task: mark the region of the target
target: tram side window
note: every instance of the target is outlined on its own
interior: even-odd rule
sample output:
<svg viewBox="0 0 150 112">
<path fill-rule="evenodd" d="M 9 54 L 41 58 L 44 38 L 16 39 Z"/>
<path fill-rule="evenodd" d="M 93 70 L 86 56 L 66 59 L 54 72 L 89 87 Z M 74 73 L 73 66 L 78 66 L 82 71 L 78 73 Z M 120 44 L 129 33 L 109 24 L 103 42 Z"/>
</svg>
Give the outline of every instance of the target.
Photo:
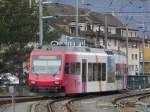
<svg viewBox="0 0 150 112">
<path fill-rule="evenodd" d="M 92 63 L 88 63 L 88 79 L 89 81 L 93 81 L 93 64 Z"/>
<path fill-rule="evenodd" d="M 124 64 L 124 73 L 127 73 L 127 66 L 128 65 Z"/>
<path fill-rule="evenodd" d="M 71 68 L 70 66 L 71 71 L 70 69 L 71 74 L 75 74 L 75 63 L 71 63 Z"/>
<path fill-rule="evenodd" d="M 93 81 L 98 81 L 98 65 L 99 64 L 95 63 L 93 65 Z"/>
<path fill-rule="evenodd" d="M 76 65 L 75 74 L 79 75 L 80 73 L 80 63 L 76 63 L 75 67 Z"/>
<path fill-rule="evenodd" d="M 98 63 L 98 80 L 99 82 L 102 78 L 101 79 L 102 74 L 101 76 L 102 72 L 102 64 L 100 63 Z"/>
<path fill-rule="evenodd" d="M 101 81 L 99 80 L 105 81 L 106 79 L 106 64 L 104 63 L 89 63 L 88 66 L 88 80 L 91 81 Z"/>
<path fill-rule="evenodd" d="M 102 63 L 102 81 L 105 81 L 106 79 L 106 64 L 104 63 Z"/>
<path fill-rule="evenodd" d="M 69 63 L 66 63 L 65 65 L 65 69 L 64 70 L 65 74 L 69 74 Z"/>
<path fill-rule="evenodd" d="M 118 64 L 120 63 L 116 64 L 116 80 L 122 80 L 123 76 L 124 72 L 123 74 L 124 70 L 124 65 L 122 64 Z"/>
<path fill-rule="evenodd" d="M 65 74 L 74 74 L 79 75 L 80 73 L 80 63 L 66 63 L 65 65 L 65 69 L 64 70 Z"/>
</svg>

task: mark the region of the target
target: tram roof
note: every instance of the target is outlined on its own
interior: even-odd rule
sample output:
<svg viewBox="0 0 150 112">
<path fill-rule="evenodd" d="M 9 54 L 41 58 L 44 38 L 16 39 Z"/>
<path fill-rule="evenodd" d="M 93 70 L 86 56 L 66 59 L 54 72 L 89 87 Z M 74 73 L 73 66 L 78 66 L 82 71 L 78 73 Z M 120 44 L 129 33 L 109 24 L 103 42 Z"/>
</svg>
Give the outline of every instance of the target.
<svg viewBox="0 0 150 112">
<path fill-rule="evenodd" d="M 85 52 L 90 53 L 105 53 L 109 55 L 117 54 L 116 55 L 118 54 L 125 55 L 125 53 L 121 51 L 114 50 L 110 50 L 101 48 L 92 48 L 85 46 L 52 46 L 46 47 L 48 46 L 43 46 L 42 48 L 34 49 L 34 51 L 57 51 L 72 52 L 83 52 L 87 53 Z"/>
</svg>

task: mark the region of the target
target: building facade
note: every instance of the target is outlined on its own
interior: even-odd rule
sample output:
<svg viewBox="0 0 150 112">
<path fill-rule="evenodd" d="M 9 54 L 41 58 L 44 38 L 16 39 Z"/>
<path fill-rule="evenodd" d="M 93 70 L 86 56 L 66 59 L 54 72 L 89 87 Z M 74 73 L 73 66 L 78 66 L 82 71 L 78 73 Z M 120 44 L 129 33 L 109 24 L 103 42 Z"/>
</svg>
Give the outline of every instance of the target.
<svg viewBox="0 0 150 112">
<path fill-rule="evenodd" d="M 140 55 L 139 53 L 140 57 L 140 74 L 145 75 L 150 75 L 150 40 L 146 39 L 145 38 L 145 42 L 144 40 L 140 47 Z M 143 57 L 144 54 L 144 59 Z M 144 64 L 144 68 L 143 66 Z"/>
<path fill-rule="evenodd" d="M 138 31 L 134 29 L 129 28 L 127 29 L 117 18 L 110 14 L 103 14 L 95 12 L 91 12 L 88 17 L 84 16 L 81 17 L 79 16 L 78 30 L 79 34 L 80 37 L 84 37 L 88 39 L 91 44 L 95 44 L 93 45 L 98 46 L 107 47 L 108 49 L 119 50 L 120 50 L 124 52 L 127 52 L 127 34 L 128 36 L 128 67 L 129 75 L 135 75 L 139 74 L 140 61 L 139 57 L 140 47 L 141 41 L 138 35 Z M 53 26 L 56 26 L 60 28 L 63 31 L 71 36 L 75 36 L 76 34 L 76 26 L 75 17 L 57 17 L 57 19 L 55 19 L 51 20 L 51 24 L 56 24 Z M 55 9 L 55 13 L 59 13 L 67 15 L 72 14 L 74 14 L 75 10 L 75 9 L 71 8 L 73 7 L 61 5 L 56 11 L 56 6 Z M 86 10 L 80 9 L 79 11 L 79 15 L 83 15 L 86 14 Z M 53 8 L 50 10 L 54 10 Z M 70 8 L 70 10 L 67 9 Z M 107 38 L 107 39 L 105 38 L 106 36 Z"/>
<path fill-rule="evenodd" d="M 139 61 L 139 56 L 141 41 L 139 37 L 138 36 L 138 31 L 134 29 L 130 29 L 130 27 L 127 31 L 123 26 L 120 25 L 118 29 L 118 26 L 108 26 L 107 39 L 107 48 L 109 49 L 116 50 L 120 50 L 126 53 L 127 51 L 126 46 L 127 48 L 127 36 L 126 36 L 128 33 L 128 69 L 129 75 L 139 75 L 140 62 Z M 87 34 L 82 35 L 90 38 L 90 42 L 92 42 L 96 45 L 99 44 L 104 47 L 105 47 L 105 36 L 104 38 L 105 32 L 105 26 L 101 26 L 96 24 L 93 24 L 79 23 L 79 27 L 80 35 L 83 32 L 87 32 Z M 69 31 L 70 34 L 74 35 L 74 33 L 73 29 L 75 29 L 75 23 L 70 23 L 68 27 L 70 27 L 67 29 L 71 29 Z M 88 31 L 93 33 L 89 34 L 88 34 Z"/>
</svg>

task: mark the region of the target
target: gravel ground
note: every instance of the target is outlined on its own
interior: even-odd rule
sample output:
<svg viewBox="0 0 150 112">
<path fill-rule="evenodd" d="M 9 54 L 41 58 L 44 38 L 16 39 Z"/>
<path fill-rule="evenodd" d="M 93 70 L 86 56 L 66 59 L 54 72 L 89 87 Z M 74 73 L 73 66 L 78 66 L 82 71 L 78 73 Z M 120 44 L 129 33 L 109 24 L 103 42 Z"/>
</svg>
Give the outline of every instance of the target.
<svg viewBox="0 0 150 112">
<path fill-rule="evenodd" d="M 15 104 L 15 112 L 29 112 L 30 111 L 30 107 L 32 103 L 33 102 L 29 102 L 27 103 L 19 103 Z M 0 112 L 13 112 L 13 110 L 12 105 L 4 105 L 6 106 L 5 110 L 4 107 L 2 107 L 0 108 Z"/>
</svg>

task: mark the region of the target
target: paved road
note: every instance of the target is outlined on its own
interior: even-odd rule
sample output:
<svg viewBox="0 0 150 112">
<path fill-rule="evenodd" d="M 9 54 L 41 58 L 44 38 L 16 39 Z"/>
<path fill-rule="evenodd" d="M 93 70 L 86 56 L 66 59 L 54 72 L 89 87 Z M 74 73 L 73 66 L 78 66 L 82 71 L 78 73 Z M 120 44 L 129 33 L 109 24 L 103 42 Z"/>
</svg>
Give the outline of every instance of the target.
<svg viewBox="0 0 150 112">
<path fill-rule="evenodd" d="M 28 102 L 26 103 L 19 103 L 15 104 L 15 112 L 29 112 L 30 110 L 30 105 L 34 103 L 32 102 Z M 0 112 L 13 112 L 13 109 L 11 105 L 7 105 L 0 107 Z"/>
<path fill-rule="evenodd" d="M 111 96 L 106 97 L 108 96 L 102 98 L 98 98 L 90 99 L 80 101 L 80 104 L 79 102 L 75 102 L 79 104 L 75 104 L 80 106 L 78 106 L 78 111 L 76 112 L 118 112 L 116 110 L 110 102 Z"/>
</svg>

